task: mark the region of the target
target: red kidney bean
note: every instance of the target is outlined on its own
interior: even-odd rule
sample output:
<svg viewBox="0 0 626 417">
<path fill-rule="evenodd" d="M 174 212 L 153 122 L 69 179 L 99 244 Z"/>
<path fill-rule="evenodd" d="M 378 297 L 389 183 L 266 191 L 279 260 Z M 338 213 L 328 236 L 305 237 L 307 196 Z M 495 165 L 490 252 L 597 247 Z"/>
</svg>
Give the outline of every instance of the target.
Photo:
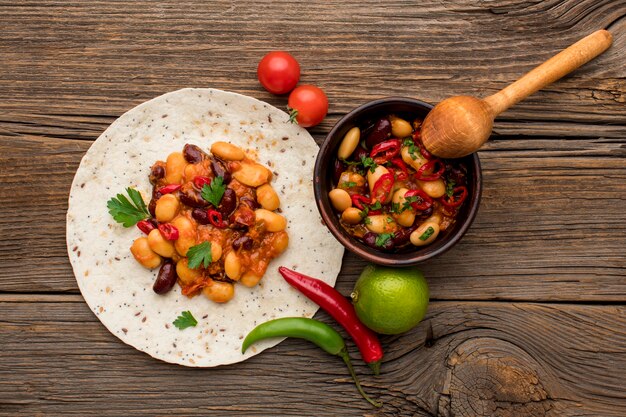
<svg viewBox="0 0 626 417">
<path fill-rule="evenodd" d="M 391 125 L 390 121 L 386 118 L 381 118 L 375 123 L 374 127 L 371 132 L 367 137 L 365 141 L 366 146 L 371 150 L 374 146 L 388 139 L 391 135 Z"/>
<path fill-rule="evenodd" d="M 164 166 L 159 163 L 156 163 L 156 164 L 152 166 L 151 171 L 149 177 L 150 182 L 154 185 L 160 179 L 165 177 L 165 170 Z"/>
<path fill-rule="evenodd" d="M 163 195 L 159 192 L 157 187 L 154 187 L 153 190 L 151 199 L 148 206 L 148 209 L 152 217 L 156 217 L 155 212 L 157 200 Z"/>
<path fill-rule="evenodd" d="M 353 153 L 351 159 L 355 161 L 360 162 L 361 161 L 363 157 L 368 157 L 369 153 L 363 146 L 359 144 Z"/>
<path fill-rule="evenodd" d="M 375 249 L 382 250 L 392 250 L 395 246 L 392 238 L 389 239 L 381 246 L 376 245 L 376 241 L 379 235 L 373 232 L 369 232 L 364 235 L 362 239 L 365 244 L 370 247 Z"/>
<path fill-rule="evenodd" d="M 174 286 L 177 280 L 177 277 L 174 262 L 170 260 L 166 260 L 161 267 L 159 271 L 156 279 L 153 285 L 153 289 L 155 293 L 160 294 L 164 294 L 170 291 Z"/>
<path fill-rule="evenodd" d="M 245 235 L 238 238 L 233 241 L 232 246 L 234 250 L 239 250 L 241 247 L 245 250 L 250 250 L 252 247 L 253 241 L 251 237 Z"/>
<path fill-rule="evenodd" d="M 252 198 L 247 196 L 242 196 L 240 199 L 240 203 L 243 204 L 247 205 L 250 209 L 255 210 L 261 207 L 259 203 Z"/>
<path fill-rule="evenodd" d="M 192 217 L 200 224 L 205 225 L 210 224 L 210 219 L 209 221 L 208 213 L 206 209 L 198 208 L 194 208 L 192 211 Z"/>
<path fill-rule="evenodd" d="M 223 179 L 223 184 L 227 184 L 231 182 L 231 176 L 230 171 L 226 168 L 226 164 L 222 161 L 214 157 L 210 159 L 211 168 L 215 176 L 221 176 Z"/>
<path fill-rule="evenodd" d="M 421 212 L 420 216 L 425 217 L 430 217 L 433 213 L 434 209 L 432 205 L 430 206 Z"/>
<path fill-rule="evenodd" d="M 195 164 L 200 162 L 208 156 L 205 152 L 201 150 L 198 146 L 190 144 L 185 144 L 183 148 L 183 155 L 185 159 L 188 163 Z"/>
<path fill-rule="evenodd" d="M 208 206 L 210 204 L 202 198 L 201 192 L 194 187 L 192 183 L 185 183 L 179 190 L 179 198 L 182 203 L 187 205 L 191 207 L 200 208 Z"/>
<path fill-rule="evenodd" d="M 395 247 L 399 247 L 404 245 L 409 242 L 411 233 L 419 227 L 419 222 L 416 221 L 411 227 L 407 228 L 403 228 L 395 232 L 390 240 L 394 241 L 393 242 Z"/>
<path fill-rule="evenodd" d="M 230 214 L 235 210 L 237 203 L 236 194 L 234 190 L 230 188 L 227 188 L 224 193 L 221 201 L 217 209 L 218 212 L 222 215 L 223 219 L 227 219 Z"/>
<path fill-rule="evenodd" d="M 333 170 L 333 181 L 335 185 L 338 185 L 340 178 L 341 174 L 346 170 L 346 166 L 344 163 L 337 159 L 335 159 Z"/>
</svg>

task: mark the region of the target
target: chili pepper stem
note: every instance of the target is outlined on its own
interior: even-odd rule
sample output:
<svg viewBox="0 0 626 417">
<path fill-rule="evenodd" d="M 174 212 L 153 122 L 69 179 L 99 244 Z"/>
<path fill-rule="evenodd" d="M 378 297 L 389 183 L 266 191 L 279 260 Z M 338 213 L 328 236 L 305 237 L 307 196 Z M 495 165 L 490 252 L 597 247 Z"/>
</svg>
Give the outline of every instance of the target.
<svg viewBox="0 0 626 417">
<path fill-rule="evenodd" d="M 376 362 L 372 362 L 368 363 L 368 365 L 372 370 L 374 374 L 374 375 L 378 376 L 380 373 L 381 362 L 379 361 L 374 361 Z"/>
<path fill-rule="evenodd" d="M 344 347 L 338 354 L 343 360 L 347 366 L 349 371 L 356 386 L 359 392 L 362 396 L 365 399 L 374 406 L 378 408 L 382 407 L 382 403 L 375 401 L 368 396 L 364 391 L 360 384 L 359 380 L 354 370 L 349 357 L 347 351 Z"/>
</svg>

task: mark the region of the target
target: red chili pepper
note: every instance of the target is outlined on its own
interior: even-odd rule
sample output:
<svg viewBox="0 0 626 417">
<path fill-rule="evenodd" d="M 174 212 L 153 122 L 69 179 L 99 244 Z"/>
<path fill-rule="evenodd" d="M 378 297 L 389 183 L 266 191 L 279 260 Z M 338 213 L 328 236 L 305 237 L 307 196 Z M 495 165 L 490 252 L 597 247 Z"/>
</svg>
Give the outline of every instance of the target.
<svg viewBox="0 0 626 417">
<path fill-rule="evenodd" d="M 401 141 L 398 139 L 390 139 L 375 145 L 370 153 L 370 157 L 374 158 L 374 162 L 378 164 L 382 164 L 388 161 L 397 156 L 400 151 L 401 147 Z"/>
<path fill-rule="evenodd" d="M 468 189 L 464 186 L 459 186 L 454 188 L 451 196 L 446 196 L 442 197 L 440 201 L 444 206 L 449 207 L 457 207 L 461 205 L 468 196 Z M 460 193 L 458 197 L 455 196 Z"/>
<path fill-rule="evenodd" d="M 404 198 L 418 196 L 422 201 L 421 203 L 417 202 L 412 202 L 410 203 L 413 209 L 417 211 L 423 211 L 429 208 L 433 203 L 432 198 L 426 194 L 423 190 L 419 190 L 409 190 L 404 194 Z"/>
<path fill-rule="evenodd" d="M 137 223 L 137 227 L 144 233 L 147 235 L 148 234 L 157 227 L 155 225 L 152 220 L 142 220 Z"/>
<path fill-rule="evenodd" d="M 173 241 L 179 238 L 179 233 L 178 229 L 174 226 L 170 224 L 164 223 L 160 224 L 159 224 L 158 228 L 161 233 L 166 240 L 167 240 Z"/>
<path fill-rule="evenodd" d="M 214 226 L 218 228 L 224 228 L 228 225 L 223 221 L 222 214 L 216 210 L 210 208 L 207 212 L 209 221 Z"/>
<path fill-rule="evenodd" d="M 419 130 L 418 130 L 414 132 L 413 137 L 414 142 L 419 148 L 420 152 L 425 159 L 430 160 L 434 158 L 432 154 L 426 149 L 421 140 L 421 134 Z"/>
<path fill-rule="evenodd" d="M 383 351 L 378 338 L 375 333 L 360 322 L 352 304 L 347 299 L 331 286 L 320 280 L 299 273 L 284 267 L 279 267 L 279 272 L 288 283 L 321 307 L 331 315 L 338 323 L 342 325 L 352 338 L 359 349 L 364 361 L 369 365 L 376 375 L 379 375 L 381 361 L 383 356 Z"/>
<path fill-rule="evenodd" d="M 402 181 L 406 181 L 409 177 L 407 165 L 405 163 L 401 158 L 395 158 L 390 161 L 390 162 L 401 170 L 401 173 L 397 173 L 396 176 L 397 180 Z"/>
<path fill-rule="evenodd" d="M 359 194 L 355 194 L 350 197 L 354 206 L 361 210 L 365 209 L 364 208 L 362 203 L 369 204 L 371 204 L 371 200 L 367 197 Z"/>
<path fill-rule="evenodd" d="M 179 184 L 169 184 L 169 185 L 162 187 L 161 188 L 157 190 L 160 194 L 168 194 L 177 191 L 182 186 Z"/>
<path fill-rule="evenodd" d="M 381 176 L 376 182 L 372 190 L 371 202 L 373 203 L 379 200 L 382 204 L 386 200 L 390 193 L 393 187 L 394 181 L 394 176 L 390 173 L 386 173 Z"/>
<path fill-rule="evenodd" d="M 420 167 L 417 171 L 415 175 L 417 180 L 426 181 L 433 181 L 439 179 L 444 174 L 445 170 L 445 165 L 441 160 L 437 159 L 433 159 L 428 162 Z M 425 174 L 426 171 L 434 170 L 438 163 L 439 167 L 438 170 L 430 174 Z"/>
<path fill-rule="evenodd" d="M 204 176 L 195 176 L 193 180 L 194 185 L 199 189 L 202 189 L 204 185 L 210 185 L 211 181 L 211 178 Z"/>
</svg>

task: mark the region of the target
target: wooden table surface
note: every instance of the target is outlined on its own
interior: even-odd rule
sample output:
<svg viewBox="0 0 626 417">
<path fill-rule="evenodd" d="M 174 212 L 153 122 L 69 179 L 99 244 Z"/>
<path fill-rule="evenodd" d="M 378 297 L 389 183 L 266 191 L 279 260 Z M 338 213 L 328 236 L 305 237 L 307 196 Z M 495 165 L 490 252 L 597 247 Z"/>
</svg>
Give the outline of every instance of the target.
<svg viewBox="0 0 626 417">
<path fill-rule="evenodd" d="M 31 1 L 0 1 L 0 373 L 0 415 L 121 415 L 244 415 L 571 416 L 625 416 L 626 407 L 626 2 L 614 0 L 372 1 L 273 2 L 187 1 Z M 411 96 L 434 103 L 450 95 L 491 95 L 559 50 L 601 27 L 614 33 L 614 46 L 599 58 L 498 117 L 491 141 L 479 152 L 484 172 L 484 194 L 476 222 L 460 244 L 444 255 L 422 266 L 433 292 L 428 315 L 416 329 L 397 337 L 382 337 L 385 353 L 382 376 L 374 378 L 349 344 L 365 389 L 385 405 L 377 411 L 359 397 L 342 363 L 308 343 L 291 339 L 243 363 L 211 369 L 189 369 L 160 362 L 126 345 L 110 334 L 91 312 L 80 295 L 65 250 L 65 215 L 70 184 L 83 154 L 106 127 L 125 111 L 157 95 L 184 87 L 214 87 L 246 94 L 283 108 L 287 100 L 265 92 L 256 81 L 256 63 L 269 50 L 283 49 L 292 52 L 302 64 L 302 82 L 322 86 L 330 100 L 330 114 L 312 133 L 319 144 L 340 116 L 368 100 L 391 95 Z M 336 287 L 347 295 L 365 263 L 347 253 Z M 321 311 L 316 317 L 332 323 Z"/>
</svg>

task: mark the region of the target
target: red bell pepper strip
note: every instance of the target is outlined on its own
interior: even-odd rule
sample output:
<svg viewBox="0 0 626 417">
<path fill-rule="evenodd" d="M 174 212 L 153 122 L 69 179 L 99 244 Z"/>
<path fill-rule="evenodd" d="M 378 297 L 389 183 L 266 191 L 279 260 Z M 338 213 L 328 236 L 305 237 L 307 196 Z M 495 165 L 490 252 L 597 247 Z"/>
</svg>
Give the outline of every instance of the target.
<svg viewBox="0 0 626 417">
<path fill-rule="evenodd" d="M 396 174 L 396 178 L 400 181 L 404 181 L 408 179 L 409 177 L 407 165 L 405 163 L 401 158 L 395 158 L 390 161 L 393 165 L 394 165 L 399 168 L 401 172 Z"/>
<path fill-rule="evenodd" d="M 161 188 L 157 190 L 160 194 L 168 194 L 176 191 L 181 188 L 181 185 L 179 184 L 169 184 L 169 185 L 162 187 Z"/>
<path fill-rule="evenodd" d="M 212 181 L 211 178 L 204 176 L 198 176 L 194 177 L 193 182 L 196 187 L 201 190 L 202 189 L 204 185 L 210 185 L 211 181 Z"/>
<path fill-rule="evenodd" d="M 288 283 L 317 304 L 334 318 L 350 335 L 359 349 L 364 360 L 370 367 L 373 371 L 375 375 L 379 375 L 383 351 L 377 336 L 374 332 L 361 323 L 352 304 L 334 288 L 322 281 L 299 273 L 284 267 L 279 267 L 279 272 Z"/>
<path fill-rule="evenodd" d="M 159 224 L 158 228 L 161 233 L 166 240 L 168 240 L 173 241 L 178 239 L 179 237 L 179 230 L 174 226 L 170 224 L 164 223 L 160 224 Z"/>
<path fill-rule="evenodd" d="M 220 228 L 224 228 L 228 225 L 223 221 L 222 214 L 218 211 L 213 209 L 209 209 L 207 212 L 209 222 L 215 227 Z"/>
<path fill-rule="evenodd" d="M 386 173 L 381 176 L 376 182 L 372 190 L 371 202 L 374 203 L 377 201 L 384 203 L 391 192 L 393 188 L 394 181 L 394 176 L 390 173 Z"/>
<path fill-rule="evenodd" d="M 444 174 L 445 170 L 445 166 L 441 160 L 437 159 L 433 159 L 428 162 L 420 167 L 417 171 L 415 175 L 415 179 L 422 181 L 433 181 L 439 179 Z M 426 171 L 434 170 L 438 164 L 439 166 L 438 170 L 430 174 L 425 174 Z"/>
<path fill-rule="evenodd" d="M 401 149 L 401 141 L 398 139 L 390 139 L 375 145 L 370 153 L 370 157 L 373 158 L 375 163 L 379 165 L 389 161 L 398 155 Z"/>
<path fill-rule="evenodd" d="M 360 210 L 364 210 L 363 203 L 367 204 L 371 204 L 370 198 L 367 197 L 359 194 L 355 194 L 350 197 L 354 206 L 358 208 Z"/>
<path fill-rule="evenodd" d="M 451 196 L 445 196 L 440 199 L 441 203 L 448 208 L 452 208 L 460 206 L 468 196 L 468 189 L 464 186 L 459 186 L 454 188 Z"/>
<path fill-rule="evenodd" d="M 405 199 L 416 196 L 422 201 L 421 203 L 416 201 L 410 203 L 412 207 L 415 211 L 423 211 L 429 208 L 433 203 L 432 198 L 426 194 L 423 190 L 419 190 L 410 190 L 405 193 L 404 196 Z"/>
</svg>

